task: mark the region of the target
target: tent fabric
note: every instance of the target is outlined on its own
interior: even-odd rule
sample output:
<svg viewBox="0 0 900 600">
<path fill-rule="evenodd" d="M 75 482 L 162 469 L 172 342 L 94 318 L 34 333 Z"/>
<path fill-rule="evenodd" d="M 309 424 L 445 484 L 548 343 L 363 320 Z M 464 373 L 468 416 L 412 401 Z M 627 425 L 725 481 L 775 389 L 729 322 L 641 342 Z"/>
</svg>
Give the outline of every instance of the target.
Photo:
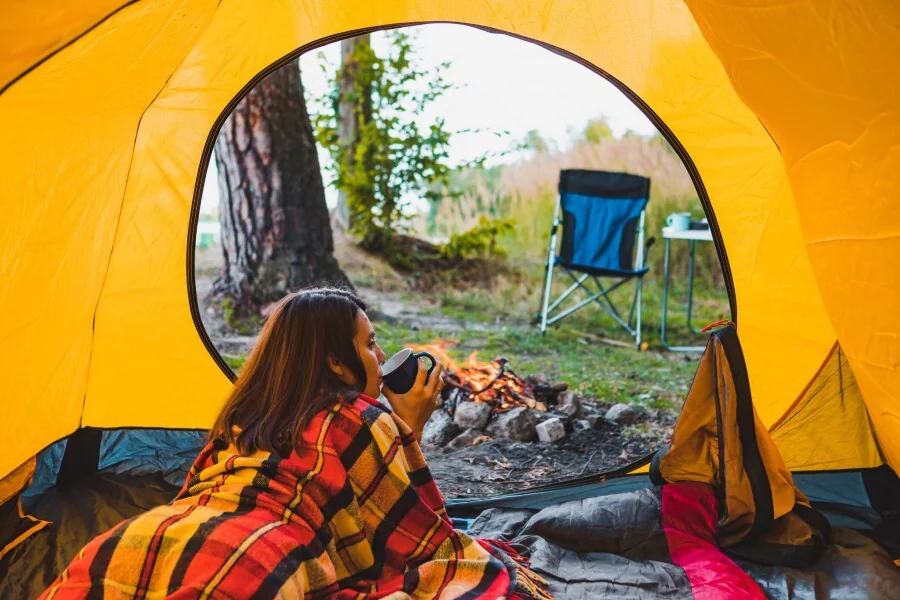
<svg viewBox="0 0 900 600">
<path fill-rule="evenodd" d="M 13 549 L 49 524 L 49 522 L 29 515 L 23 511 L 21 489 L 26 486 L 33 477 L 36 466 L 36 460 L 32 459 L 24 464 L 5 479 L 0 482 L 0 562 Z"/>
<path fill-rule="evenodd" d="M 703 198 L 708 200 L 735 293 L 735 307 L 759 414 L 764 424 L 774 423 L 807 383 L 837 339 L 811 267 L 786 164 L 768 130 L 742 99 L 746 86 L 733 86 L 725 47 L 713 49 L 704 35 L 709 13 L 735 27 L 743 20 L 715 4 L 660 0 L 638 3 L 608 1 L 444 2 L 413 0 L 246 3 L 238 0 L 138 0 L 116 9 L 115 4 L 65 8 L 49 18 L 39 9 L 18 9 L 6 23 L 3 63 L 16 66 L 0 98 L 0 126 L 7 140 L 0 150 L 5 221 L 0 228 L 0 312 L 14 317 L 0 322 L 1 358 L 8 374 L 2 397 L 13 442 L 0 459 L 0 473 L 7 474 L 45 446 L 82 426 L 205 428 L 231 385 L 203 339 L 190 301 L 192 222 L 217 126 L 243 90 L 297 53 L 356 31 L 393 25 L 442 21 L 468 24 L 545 44 L 610 78 L 639 102 L 683 156 Z M 804 14 L 781 11 L 776 31 L 769 28 L 770 11 L 762 11 L 747 33 L 767 32 L 765 38 L 744 40 L 740 48 L 747 52 L 765 42 L 769 55 L 807 52 L 795 45 L 798 30 L 825 37 L 830 30 L 826 19 L 793 29 Z M 865 39 L 893 37 L 871 33 L 890 26 L 893 10 L 886 1 L 833 10 L 833 19 L 867 25 Z M 873 417 L 879 440 L 892 432 L 894 393 L 869 376 L 860 382 L 867 402 L 889 415 Z M 867 350 L 890 370 L 896 324 L 881 323 Z M 806 97 L 773 93 L 760 82 L 760 91 L 787 110 L 804 112 Z M 871 328 L 855 327 L 852 345 L 842 344 L 853 362 Z M 859 262 L 833 272 L 836 283 L 851 289 Z M 852 46 L 853 65 L 876 57 L 869 46 Z M 836 117 L 816 128 L 816 139 L 833 139 Z M 823 187 L 840 172 L 827 168 L 816 185 Z M 897 468 L 900 451 L 887 443 L 889 462 Z M 878 294 L 880 311 L 890 314 L 890 298 Z M 820 64 L 810 60 L 797 66 L 800 76 Z M 804 131 L 777 130 L 778 136 L 805 136 Z M 889 178 L 870 189 L 890 189 Z M 889 213 L 877 220 L 890 230 Z M 832 301 L 832 313 L 849 313 Z M 878 91 L 890 97 L 891 83 Z M 885 104 L 885 116 L 897 113 Z"/>
<path fill-rule="evenodd" d="M 900 278 L 896 277 L 900 256 L 900 156 L 900 68 L 895 57 L 900 56 L 900 4 L 893 2 L 866 2 L 836 10 L 830 2 L 766 2 L 763 10 L 747 11 L 741 2 L 721 2 L 714 0 L 686 0 L 704 36 L 726 70 L 731 86 L 771 134 L 781 153 L 819 295 L 836 334 L 859 383 L 879 444 L 893 470 L 900 470 L 900 324 L 896 318 L 900 304 Z"/>
<path fill-rule="evenodd" d="M 87 6 L 76 6 L 65 0 L 48 0 L 39 6 L 23 2 L 4 2 L 2 6 L 4 18 L 0 25 L 0 54 L 4 59 L 0 64 L 0 91 L 5 88 L 57 50 L 84 33 L 108 16 L 129 3 L 121 0 L 99 0 Z M 19 28 L 23 22 L 32 27 L 27 38 L 21 35 Z"/>
<path fill-rule="evenodd" d="M 94 470 L 110 474 L 137 476 L 158 474 L 173 485 L 180 486 L 184 481 L 188 469 L 206 442 L 207 432 L 196 430 L 116 429 L 100 431 L 99 455 Z M 69 440 L 63 439 L 42 450 L 37 456 L 32 482 L 23 493 L 24 507 L 29 510 L 33 501 L 56 485 Z"/>
<path fill-rule="evenodd" d="M 101 473 L 85 477 L 79 484 L 67 487 L 52 487 L 33 502 L 31 509 L 42 518 L 51 521 L 51 525 L 11 550 L 4 561 L 0 561 L 0 598 L 37 598 L 56 578 L 81 548 L 98 535 L 108 530 L 123 520 L 170 501 L 177 493 L 180 487 L 165 481 L 159 474 L 138 476 Z"/>
<path fill-rule="evenodd" d="M 716 491 L 721 510 L 714 532 L 718 542 L 735 554 L 766 564 L 805 567 L 813 563 L 829 539 L 830 526 L 825 518 L 810 507 L 808 499 L 795 485 L 768 431 L 762 427 L 754 409 L 741 347 L 733 324 L 727 324 L 712 333 L 668 445 L 658 451 L 651 464 L 650 477 L 656 483 L 695 483 L 709 486 Z"/>
<path fill-rule="evenodd" d="M 846 354 L 836 345 L 823 364 L 818 373 L 789 409 L 769 430 L 787 467 L 793 470 L 832 470 L 879 467 L 883 463 L 878 445 L 874 437 L 865 404 Z M 821 452 L 819 440 L 829 440 L 829 450 L 826 454 Z M 814 428 L 818 433 L 817 438 L 811 438 L 806 432 Z"/>
</svg>

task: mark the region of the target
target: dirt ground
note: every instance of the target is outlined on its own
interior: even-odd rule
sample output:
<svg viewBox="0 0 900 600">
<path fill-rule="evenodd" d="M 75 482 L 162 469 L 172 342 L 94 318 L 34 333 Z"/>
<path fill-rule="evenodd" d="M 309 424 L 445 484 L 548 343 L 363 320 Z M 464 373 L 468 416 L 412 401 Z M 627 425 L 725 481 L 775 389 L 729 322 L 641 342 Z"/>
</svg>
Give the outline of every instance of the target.
<svg viewBox="0 0 900 600">
<path fill-rule="evenodd" d="M 432 474 L 443 494 L 449 498 L 492 497 L 523 490 L 557 481 L 608 472 L 632 462 L 657 449 L 668 435 L 669 426 L 655 428 L 646 433 L 633 426 L 620 427 L 614 423 L 602 422 L 598 428 L 572 433 L 557 442 L 516 442 L 502 439 L 490 440 L 478 445 L 450 451 L 445 448 L 425 447 L 424 453 Z"/>
</svg>

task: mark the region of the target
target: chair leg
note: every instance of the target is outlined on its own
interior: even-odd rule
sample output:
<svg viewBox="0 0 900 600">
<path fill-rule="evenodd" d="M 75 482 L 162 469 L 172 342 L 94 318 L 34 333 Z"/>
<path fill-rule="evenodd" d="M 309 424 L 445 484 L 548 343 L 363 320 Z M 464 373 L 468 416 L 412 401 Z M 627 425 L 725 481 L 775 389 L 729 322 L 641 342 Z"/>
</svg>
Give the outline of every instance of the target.
<svg viewBox="0 0 900 600">
<path fill-rule="evenodd" d="M 572 273 L 566 269 L 566 271 L 575 282 L 560 295 L 547 309 L 548 314 L 553 311 L 560 305 L 576 290 L 582 286 L 583 281 L 589 276 L 586 274 L 576 280 Z"/>
<path fill-rule="evenodd" d="M 636 348 L 639 352 L 641 348 L 641 335 L 642 313 L 642 293 L 643 277 L 639 277 L 637 282 L 636 299 L 636 304 L 637 308 L 636 313 L 636 324 L 635 328 Z"/>
<path fill-rule="evenodd" d="M 634 335 L 630 325 L 630 316 L 627 322 L 622 317 L 610 298 L 609 294 L 615 289 L 628 282 L 627 278 L 621 280 L 614 284 L 609 288 L 605 288 L 596 276 L 594 279 L 595 283 L 600 291 L 594 297 L 601 308 L 605 312 L 620 324 L 630 335 Z M 602 303 L 605 302 L 606 306 Z"/>
<path fill-rule="evenodd" d="M 636 283 L 635 292 L 630 307 L 628 321 L 630 326 L 635 320 L 638 297 L 639 297 L 638 290 L 638 286 L 642 283 L 639 278 Z"/>
<path fill-rule="evenodd" d="M 540 331 L 542 336 L 545 335 L 547 324 L 547 317 L 549 301 L 552 284 L 552 277 L 555 264 L 557 237 L 557 231 L 560 224 L 559 218 L 561 203 L 561 196 L 558 195 L 554 215 L 547 256 L 545 282 L 542 298 L 542 302 L 540 316 Z"/>
<path fill-rule="evenodd" d="M 552 284 L 553 266 L 548 263 L 546 271 L 544 286 L 542 296 L 542 303 L 540 313 L 540 332 L 542 336 L 546 333 L 547 326 L 548 308 Z"/>
</svg>

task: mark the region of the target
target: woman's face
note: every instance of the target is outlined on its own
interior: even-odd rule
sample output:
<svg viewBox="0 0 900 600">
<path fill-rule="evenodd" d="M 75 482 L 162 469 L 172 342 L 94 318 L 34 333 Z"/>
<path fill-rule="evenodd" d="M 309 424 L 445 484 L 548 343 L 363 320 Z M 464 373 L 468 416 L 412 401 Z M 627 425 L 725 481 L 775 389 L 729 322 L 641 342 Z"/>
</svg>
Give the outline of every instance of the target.
<svg viewBox="0 0 900 600">
<path fill-rule="evenodd" d="M 363 393 L 373 398 L 378 398 L 381 390 L 382 380 L 381 365 L 387 357 L 375 340 L 375 331 L 364 311 L 358 311 L 356 319 L 356 332 L 354 343 L 359 357 L 365 369 L 367 378 L 366 387 Z M 343 381 L 351 385 L 357 385 L 353 373 L 347 373 L 349 379 L 342 376 Z"/>
</svg>

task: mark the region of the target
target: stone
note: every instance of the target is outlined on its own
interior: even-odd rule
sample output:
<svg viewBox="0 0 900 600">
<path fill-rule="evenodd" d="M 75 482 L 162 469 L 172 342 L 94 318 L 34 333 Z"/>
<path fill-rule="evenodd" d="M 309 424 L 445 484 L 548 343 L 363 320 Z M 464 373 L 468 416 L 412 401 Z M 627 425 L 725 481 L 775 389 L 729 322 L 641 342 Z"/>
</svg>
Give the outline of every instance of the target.
<svg viewBox="0 0 900 600">
<path fill-rule="evenodd" d="M 639 411 L 630 405 L 620 403 L 611 407 L 607 412 L 605 416 L 606 420 L 622 425 L 634 424 L 639 419 L 640 415 Z"/>
<path fill-rule="evenodd" d="M 558 404 L 560 409 L 571 417 L 580 416 L 584 415 L 582 403 L 579 398 L 571 391 L 567 391 L 559 396 Z"/>
<path fill-rule="evenodd" d="M 518 441 L 533 441 L 537 438 L 536 427 L 536 419 L 533 411 L 527 407 L 521 406 L 498 414 L 495 419 L 487 428 L 487 432 L 494 437 L 503 437 Z"/>
<path fill-rule="evenodd" d="M 558 419 L 562 421 L 566 429 L 567 433 L 571 432 L 571 425 L 570 418 L 566 414 L 558 412 L 554 409 L 551 411 L 543 412 L 535 411 L 535 416 L 536 426 L 551 419 Z"/>
<path fill-rule="evenodd" d="M 590 413 L 586 415 L 585 420 L 587 420 L 591 427 L 592 428 L 597 428 L 603 418 L 600 414 L 594 413 Z"/>
<path fill-rule="evenodd" d="M 533 415 L 535 419 L 536 425 L 552 418 L 561 418 L 564 420 L 568 418 L 567 416 L 562 414 L 549 411 L 533 411 Z"/>
<path fill-rule="evenodd" d="M 436 410 L 432 415 L 423 430 L 423 436 L 421 442 L 424 444 L 429 444 L 439 446 L 443 446 L 459 435 L 461 431 L 460 428 L 448 414 L 442 410 Z"/>
<path fill-rule="evenodd" d="M 578 407 L 573 404 L 561 404 L 555 408 L 556 412 L 563 414 L 570 418 L 575 418 L 579 412 Z"/>
<path fill-rule="evenodd" d="M 484 429 L 490 418 L 492 410 L 491 406 L 485 403 L 470 401 L 458 403 L 456 409 L 454 419 L 455 423 L 462 429 Z"/>
<path fill-rule="evenodd" d="M 546 377 L 540 374 L 536 374 L 534 375 L 530 375 L 525 378 L 526 382 L 530 383 L 532 386 L 546 384 L 547 382 Z"/>
<path fill-rule="evenodd" d="M 537 425 L 551 419 L 558 419 L 562 422 L 567 433 L 572 433 L 572 418 L 566 413 L 559 410 L 559 407 L 554 407 L 552 410 L 542 414 L 537 418 Z"/>
<path fill-rule="evenodd" d="M 573 422 L 573 429 L 575 432 L 585 430 L 589 430 L 593 428 L 593 427 L 589 421 L 584 419 L 578 419 Z"/>
<path fill-rule="evenodd" d="M 445 447 L 449 449 L 454 449 L 471 446 L 478 440 L 484 437 L 481 431 L 474 429 L 467 429 L 450 441 Z"/>
<path fill-rule="evenodd" d="M 566 434 L 564 425 L 562 420 L 558 418 L 551 418 L 537 425 L 536 430 L 538 439 L 543 442 L 553 442 L 558 440 L 564 438 Z"/>
</svg>

